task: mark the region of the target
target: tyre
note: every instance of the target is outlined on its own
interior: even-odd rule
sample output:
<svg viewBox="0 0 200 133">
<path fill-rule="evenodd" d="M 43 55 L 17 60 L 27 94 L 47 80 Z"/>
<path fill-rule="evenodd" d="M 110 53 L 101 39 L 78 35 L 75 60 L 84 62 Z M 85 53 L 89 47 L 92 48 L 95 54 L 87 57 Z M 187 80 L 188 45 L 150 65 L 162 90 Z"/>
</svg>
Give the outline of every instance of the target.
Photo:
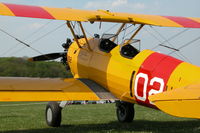
<svg viewBox="0 0 200 133">
<path fill-rule="evenodd" d="M 116 111 L 117 117 L 119 122 L 132 122 L 134 118 L 135 111 L 134 108 L 134 104 L 126 102 L 120 102 L 116 103 L 117 108 Z"/>
<path fill-rule="evenodd" d="M 46 107 L 46 121 L 47 125 L 51 126 L 52 127 L 59 127 L 61 123 L 61 111 L 62 109 L 57 102 L 49 102 Z"/>
</svg>

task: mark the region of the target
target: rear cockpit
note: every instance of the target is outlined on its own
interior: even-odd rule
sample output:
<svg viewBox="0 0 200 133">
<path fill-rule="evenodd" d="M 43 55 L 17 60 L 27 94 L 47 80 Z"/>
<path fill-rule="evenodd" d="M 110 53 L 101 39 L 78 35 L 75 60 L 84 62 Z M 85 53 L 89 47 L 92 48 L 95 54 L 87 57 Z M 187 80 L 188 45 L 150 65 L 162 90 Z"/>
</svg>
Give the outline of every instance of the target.
<svg viewBox="0 0 200 133">
<path fill-rule="evenodd" d="M 125 42 L 126 45 L 121 46 L 120 54 L 124 57 L 127 58 L 131 59 L 135 57 L 140 51 L 140 40 L 136 39 L 134 39 L 127 44 Z"/>
</svg>

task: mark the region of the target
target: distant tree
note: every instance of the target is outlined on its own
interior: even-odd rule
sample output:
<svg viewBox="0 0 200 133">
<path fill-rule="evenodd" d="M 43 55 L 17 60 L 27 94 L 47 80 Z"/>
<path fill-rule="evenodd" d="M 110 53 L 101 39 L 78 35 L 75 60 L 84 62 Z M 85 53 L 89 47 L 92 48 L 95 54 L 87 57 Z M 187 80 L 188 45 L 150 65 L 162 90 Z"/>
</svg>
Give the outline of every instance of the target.
<svg viewBox="0 0 200 133">
<path fill-rule="evenodd" d="M 60 63 L 55 61 L 41 62 L 31 62 L 26 60 L 26 58 L 22 58 L 10 57 L 8 58 L 0 58 L 0 76 L 13 77 L 53 77 L 51 78 L 59 77 L 63 78 L 72 76 L 70 72 L 71 71 L 66 71 L 65 66 L 64 66 Z"/>
</svg>

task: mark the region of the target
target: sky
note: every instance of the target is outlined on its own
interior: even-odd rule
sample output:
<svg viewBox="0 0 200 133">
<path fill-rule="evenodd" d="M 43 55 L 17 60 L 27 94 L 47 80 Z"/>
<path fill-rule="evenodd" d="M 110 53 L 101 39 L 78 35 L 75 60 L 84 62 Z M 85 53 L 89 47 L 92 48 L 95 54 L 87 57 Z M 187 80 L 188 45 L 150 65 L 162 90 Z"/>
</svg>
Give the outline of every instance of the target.
<svg viewBox="0 0 200 133">
<path fill-rule="evenodd" d="M 0 0 L 0 2 L 19 4 L 32 5 L 42 6 L 59 7 L 63 8 L 68 7 L 78 9 L 83 9 L 92 10 L 103 9 L 112 11 L 117 12 L 123 12 L 145 14 L 175 16 L 196 17 L 200 17 L 200 0 L 77 0 L 79 1 L 71 0 L 4 0 Z M 50 20 L 27 18 L 20 18 L 4 16 L 0 16 L 0 28 L 19 39 L 25 42 L 30 45 L 44 54 L 46 53 L 59 52 L 63 51 L 62 45 L 65 41 L 67 37 L 71 38 L 71 34 L 69 30 L 64 23 L 65 21 L 54 20 Z M 196 38 L 200 36 L 200 29 L 192 29 L 159 27 L 155 27 L 145 26 L 141 32 L 135 37 L 141 40 L 141 49 L 151 49 L 163 42 L 167 39 L 180 32 L 185 30 L 185 32 L 176 38 L 168 42 L 175 48 L 178 48 Z M 29 57 L 39 55 L 37 52 L 20 44 L 14 39 L 10 37 L 4 33 L 0 32 L 0 57 L 10 57 L 15 56 L 20 57 L 27 56 Z M 183 60 L 194 64 L 200 66 L 200 62 L 199 58 L 200 54 L 200 40 L 198 40 L 186 47 L 180 50 L 180 53 L 175 52 L 171 55 Z M 101 34 L 104 33 L 114 33 L 120 25 L 118 24 L 106 23 L 102 23 L 101 30 L 99 27 L 99 22 L 92 25 L 88 23 L 83 23 L 84 26 L 87 32 L 88 36 L 91 36 L 95 33 Z M 166 54 L 169 54 L 172 50 L 167 49 L 163 47 L 157 47 L 153 50 Z M 111 31 L 107 30 L 114 26 Z M 168 43 L 164 43 L 165 45 L 169 45 Z M 79 32 L 79 29 L 76 30 Z"/>
</svg>

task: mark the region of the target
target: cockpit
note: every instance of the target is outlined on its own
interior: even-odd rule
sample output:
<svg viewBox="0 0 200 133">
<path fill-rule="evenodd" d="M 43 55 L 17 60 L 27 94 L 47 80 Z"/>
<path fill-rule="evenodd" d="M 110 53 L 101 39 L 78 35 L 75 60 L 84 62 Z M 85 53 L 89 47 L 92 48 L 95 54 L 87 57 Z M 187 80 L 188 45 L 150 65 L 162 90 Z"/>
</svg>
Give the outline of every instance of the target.
<svg viewBox="0 0 200 133">
<path fill-rule="evenodd" d="M 108 53 L 114 48 L 118 45 L 112 41 L 110 40 L 116 35 L 112 34 L 103 34 L 100 40 L 100 42 L 99 46 L 100 50 L 104 51 L 104 52 Z"/>
<path fill-rule="evenodd" d="M 134 39 L 128 42 L 130 43 L 126 44 L 126 43 L 126 42 L 128 39 L 124 41 L 120 46 L 120 53 L 123 57 L 131 59 L 136 56 L 139 52 L 140 51 L 139 49 L 141 48 L 137 48 L 135 47 L 140 46 L 140 40 Z M 100 40 L 99 47 L 101 51 L 108 53 L 114 48 L 118 45 L 114 42 L 113 43 L 113 38 L 117 35 L 113 34 L 103 34 Z"/>
<path fill-rule="evenodd" d="M 136 39 L 133 39 L 130 41 L 129 42 L 127 45 L 126 42 L 128 40 L 125 40 L 124 44 L 126 44 L 121 46 L 120 54 L 124 57 L 132 59 L 134 57 L 140 52 L 140 40 Z"/>
</svg>

